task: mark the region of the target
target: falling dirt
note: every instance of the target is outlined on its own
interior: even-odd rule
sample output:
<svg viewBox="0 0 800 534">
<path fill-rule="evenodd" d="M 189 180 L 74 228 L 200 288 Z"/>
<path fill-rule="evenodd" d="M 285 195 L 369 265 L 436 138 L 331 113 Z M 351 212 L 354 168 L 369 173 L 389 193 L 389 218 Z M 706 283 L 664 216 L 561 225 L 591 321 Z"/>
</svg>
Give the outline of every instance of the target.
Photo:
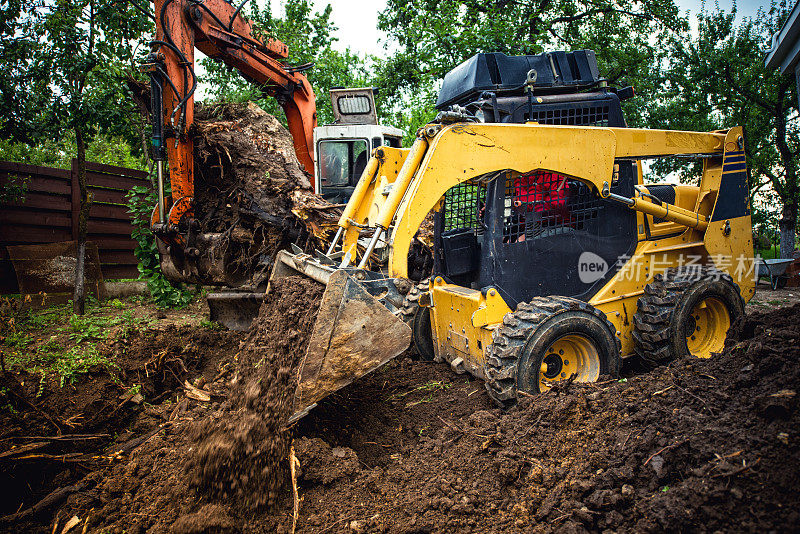
<svg viewBox="0 0 800 534">
<path fill-rule="evenodd" d="M 800 375 L 800 305 L 738 319 L 729 333 L 725 352 L 709 360 L 683 359 L 646 373 L 629 366 L 624 379 L 590 384 L 565 384 L 505 412 L 491 405 L 480 380 L 453 373 L 448 366 L 401 357 L 327 398 L 294 428 L 294 449 L 300 464 L 298 532 L 789 532 L 799 524 L 800 439 L 797 392 Z M 282 317 L 261 314 L 262 333 L 250 332 L 232 372 L 204 387 L 227 394 L 227 400 L 164 402 L 139 415 L 130 428 L 146 441 L 114 460 L 90 464 L 71 478 L 63 475 L 50 489 L 79 484 L 65 500 L 24 521 L 4 524 L 9 531 L 52 532 L 57 516 L 60 526 L 76 515 L 89 532 L 290 532 L 292 520 L 292 494 L 287 475 L 288 435 L 279 433 L 275 446 L 265 443 L 287 413 L 285 395 L 268 387 L 290 382 L 280 368 L 292 368 L 314 314 L 302 299 L 316 294 L 297 283 L 286 288 L 291 296 L 281 300 Z M 208 455 L 200 451 L 214 435 L 226 444 Z M 254 365 L 262 358 L 279 363 L 271 372 Z M 218 431 L 241 429 L 240 439 Z M 254 343 L 274 348 L 259 352 L 250 349 Z M 251 388 L 256 376 L 262 377 L 261 390 Z"/>
<path fill-rule="evenodd" d="M 274 506 L 286 477 L 288 454 L 292 435 L 285 427 L 292 413 L 295 390 L 297 386 L 298 366 L 303 357 L 314 323 L 324 286 L 307 278 L 289 277 L 274 281 L 257 318 L 250 330 L 238 358 L 238 369 L 229 399 L 220 412 L 212 415 L 211 421 L 201 421 L 194 425 L 192 439 L 197 444 L 189 456 L 187 468 L 191 483 L 213 498 L 234 502 L 236 506 L 245 509 L 257 509 Z"/>
</svg>

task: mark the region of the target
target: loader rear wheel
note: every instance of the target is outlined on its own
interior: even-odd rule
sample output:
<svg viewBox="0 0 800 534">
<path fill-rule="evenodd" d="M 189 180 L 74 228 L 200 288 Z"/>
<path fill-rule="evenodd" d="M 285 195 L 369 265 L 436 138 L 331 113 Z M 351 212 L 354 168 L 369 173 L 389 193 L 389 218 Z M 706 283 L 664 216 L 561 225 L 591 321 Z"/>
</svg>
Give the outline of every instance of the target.
<svg viewBox="0 0 800 534">
<path fill-rule="evenodd" d="M 634 326 L 633 335 L 638 356 L 647 364 L 656 365 L 690 354 L 700 358 L 709 358 L 715 353 L 722 352 L 727 331 L 735 319 L 744 313 L 744 302 L 740 295 L 738 286 L 729 275 L 712 267 L 699 269 L 670 269 L 654 277 L 653 281 L 645 287 L 644 295 L 638 300 L 638 310 L 634 316 Z"/>
<path fill-rule="evenodd" d="M 601 374 L 617 375 L 621 366 L 620 343 L 614 327 L 600 310 L 582 301 L 565 297 L 536 297 L 531 302 L 519 304 L 516 311 L 506 314 L 500 327 L 495 330 L 492 343 L 488 349 L 485 368 L 487 390 L 491 398 L 500 406 L 510 406 L 517 402 L 518 391 L 534 394 L 549 390 L 556 382 L 574 377 L 579 382 L 595 382 Z"/>
</svg>

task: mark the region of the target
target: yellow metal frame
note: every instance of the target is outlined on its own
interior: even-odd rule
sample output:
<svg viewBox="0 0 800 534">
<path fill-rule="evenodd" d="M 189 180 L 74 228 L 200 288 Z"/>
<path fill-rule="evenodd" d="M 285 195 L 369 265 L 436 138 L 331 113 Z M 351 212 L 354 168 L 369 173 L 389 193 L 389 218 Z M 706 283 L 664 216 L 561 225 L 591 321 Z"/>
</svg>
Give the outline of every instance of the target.
<svg viewBox="0 0 800 534">
<path fill-rule="evenodd" d="M 357 241 L 362 227 L 375 227 L 383 206 L 386 202 L 402 168 L 411 150 L 391 147 L 380 147 L 374 151 L 340 219 L 339 226 L 345 229 L 342 251 L 350 254 L 354 260 L 357 255 Z"/>
<path fill-rule="evenodd" d="M 722 163 L 725 152 L 740 150 L 741 127 L 721 132 L 690 132 L 613 128 L 503 124 L 457 124 L 446 126 L 430 125 L 420 132 L 411 150 L 394 150 L 371 160 L 339 224 L 345 231 L 344 251 L 353 250 L 362 225 L 368 225 L 380 231 L 390 231 L 389 275 L 406 279 L 408 272 L 407 259 L 411 241 L 427 214 L 438 205 L 445 192 L 460 183 L 501 171 L 525 172 L 540 169 L 562 174 L 589 184 L 598 193 L 606 198 L 617 158 L 638 159 L 677 155 L 703 155 L 703 171 L 699 187 L 678 187 L 676 204 L 657 204 L 639 195 L 630 200 L 630 208 L 636 210 L 639 242 L 627 264 L 588 302 L 604 312 L 617 330 L 624 356 L 633 352 L 632 327 L 637 300 L 654 275 L 670 267 L 681 266 L 683 256 L 696 255 L 705 263 L 718 257 L 752 257 L 751 223 L 749 216 L 723 221 L 710 221 L 722 178 Z M 451 284 L 438 277 L 430 283 L 434 347 L 439 356 L 463 366 L 480 377 L 483 373 L 484 352 L 505 315 L 512 310 L 492 288 L 485 293 Z M 734 267 L 720 264 L 716 266 L 734 277 L 746 301 L 754 294 L 753 277 L 736 271 Z M 668 220 L 655 236 L 659 240 L 646 239 L 644 218 Z M 391 183 L 391 190 L 385 196 L 385 187 Z M 668 237 L 667 229 L 678 234 Z M 639 186 L 643 180 L 639 169 Z"/>
</svg>

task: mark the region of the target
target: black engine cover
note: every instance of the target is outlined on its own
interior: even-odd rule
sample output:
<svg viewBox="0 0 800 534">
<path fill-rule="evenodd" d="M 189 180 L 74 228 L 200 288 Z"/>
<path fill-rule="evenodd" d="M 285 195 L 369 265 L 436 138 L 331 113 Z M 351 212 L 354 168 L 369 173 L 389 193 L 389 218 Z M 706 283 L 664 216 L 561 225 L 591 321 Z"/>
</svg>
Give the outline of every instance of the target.
<svg viewBox="0 0 800 534">
<path fill-rule="evenodd" d="M 508 56 L 502 53 L 478 53 L 446 74 L 436 104 L 437 109 L 444 110 L 455 104 L 462 106 L 476 99 L 483 91 L 492 91 L 501 94 L 523 94 L 528 72 L 533 68 L 537 75 L 534 90 L 540 88 L 551 93 L 560 89 L 572 91 L 584 87 L 589 87 L 601 80 L 594 50 L 580 50 L 572 52 L 559 51 L 537 55 L 515 56 Z"/>
</svg>

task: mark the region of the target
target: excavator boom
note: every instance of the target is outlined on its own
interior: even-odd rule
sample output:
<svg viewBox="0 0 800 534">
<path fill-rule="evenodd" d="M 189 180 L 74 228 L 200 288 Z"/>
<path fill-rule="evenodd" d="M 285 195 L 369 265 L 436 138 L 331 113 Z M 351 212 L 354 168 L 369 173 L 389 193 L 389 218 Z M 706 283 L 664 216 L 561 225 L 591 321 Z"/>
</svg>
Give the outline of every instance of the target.
<svg viewBox="0 0 800 534">
<path fill-rule="evenodd" d="M 194 48 L 236 70 L 246 79 L 259 85 L 265 93 L 275 97 L 285 112 L 298 159 L 308 172 L 314 174 L 313 133 L 317 120 L 314 91 L 302 71 L 307 66 L 292 68 L 281 62 L 288 57 L 288 47 L 276 39 L 259 40 L 249 22 L 239 15 L 239 9 L 224 0 L 155 0 L 156 35 L 146 67 L 151 79 L 153 122 L 153 155 L 158 167 L 159 181 L 159 205 L 153 217 L 153 227 L 160 238 L 172 244 L 184 245 L 179 231 L 191 225 L 194 188 L 194 160 L 193 143 L 187 133 L 194 120 L 194 94 L 198 83 L 194 70 Z M 166 159 L 170 162 L 171 207 L 167 208 L 163 194 L 163 163 Z"/>
</svg>

